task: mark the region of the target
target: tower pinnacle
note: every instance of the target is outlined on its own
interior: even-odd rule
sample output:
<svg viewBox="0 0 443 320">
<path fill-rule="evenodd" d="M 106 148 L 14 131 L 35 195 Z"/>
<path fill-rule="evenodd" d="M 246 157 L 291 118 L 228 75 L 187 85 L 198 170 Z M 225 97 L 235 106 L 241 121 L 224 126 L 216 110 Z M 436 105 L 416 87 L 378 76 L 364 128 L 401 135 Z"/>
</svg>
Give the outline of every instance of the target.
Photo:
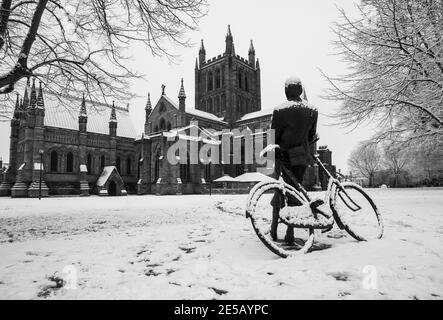
<svg viewBox="0 0 443 320">
<path fill-rule="evenodd" d="M 27 78 L 27 82 L 25 88 L 23 99 L 23 109 L 27 109 L 27 108 L 29 104 L 28 88 L 30 88 L 30 80 L 31 79 Z"/>
<path fill-rule="evenodd" d="M 252 39 L 251 41 L 250 44 L 249 53 L 248 51 L 249 63 L 250 65 L 255 68 L 256 65 L 255 60 L 256 56 L 255 55 L 255 50 Z"/>
<path fill-rule="evenodd" d="M 206 59 L 206 51 L 204 45 L 203 38 L 201 41 L 201 46 L 199 52 L 199 62 L 200 66 L 205 63 Z"/>
<path fill-rule="evenodd" d="M 179 110 L 185 112 L 185 104 L 186 96 L 184 87 L 183 78 L 181 80 L 181 86 L 178 97 L 179 99 Z"/>
<path fill-rule="evenodd" d="M 13 115 L 13 119 L 19 119 L 20 107 L 19 93 L 16 93 L 16 102 L 14 111 Z"/>
<path fill-rule="evenodd" d="M 115 101 L 113 101 L 113 105 L 112 106 L 110 120 L 109 122 L 115 122 L 116 124 L 117 120 L 116 113 L 115 105 Z"/>
<path fill-rule="evenodd" d="M 44 101 L 42 89 L 42 84 L 40 80 L 39 83 L 39 90 L 37 100 L 37 108 L 41 109 L 45 109 L 44 105 Z"/>
<path fill-rule="evenodd" d="M 235 55 L 235 50 L 234 45 L 233 38 L 231 30 L 230 25 L 228 25 L 228 29 L 226 37 L 226 49 L 225 54 L 230 55 Z"/>
<path fill-rule="evenodd" d="M 249 53 L 255 54 L 255 49 L 253 44 L 253 40 L 251 40 L 250 43 Z"/>
<path fill-rule="evenodd" d="M 205 40 L 201 39 L 201 43 L 200 52 L 202 52 L 206 53 L 206 51 L 204 45 L 204 41 Z"/>
<path fill-rule="evenodd" d="M 181 86 L 178 97 L 179 99 L 183 98 L 187 98 L 186 97 L 184 86 L 183 77 L 181 80 Z"/>
<path fill-rule="evenodd" d="M 87 112 L 85 98 L 85 94 L 83 93 L 82 101 L 80 111 L 80 117 L 87 117 Z"/>
<path fill-rule="evenodd" d="M 35 108 L 36 107 L 37 99 L 37 95 L 35 85 L 35 78 L 33 78 L 32 83 L 32 85 L 30 97 L 30 106 L 31 108 Z"/>
<path fill-rule="evenodd" d="M 148 93 L 148 97 L 146 105 L 145 110 L 146 111 L 148 112 L 149 110 L 149 114 L 152 110 L 152 106 L 150 97 L 150 93 Z"/>
</svg>

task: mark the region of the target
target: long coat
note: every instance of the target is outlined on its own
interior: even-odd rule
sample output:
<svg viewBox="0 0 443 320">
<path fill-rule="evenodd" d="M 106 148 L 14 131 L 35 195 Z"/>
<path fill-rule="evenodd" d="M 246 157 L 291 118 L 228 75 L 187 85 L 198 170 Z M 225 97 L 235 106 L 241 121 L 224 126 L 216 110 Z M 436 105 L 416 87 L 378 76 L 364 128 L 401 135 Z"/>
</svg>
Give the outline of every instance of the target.
<svg viewBox="0 0 443 320">
<path fill-rule="evenodd" d="M 288 154 L 291 166 L 308 166 L 313 160 L 311 156 L 310 145 L 317 137 L 317 128 L 318 113 L 317 109 L 306 101 L 301 99 L 298 101 L 288 101 L 275 108 L 272 116 L 271 129 L 275 129 L 275 143 L 280 145 L 282 151 Z"/>
</svg>

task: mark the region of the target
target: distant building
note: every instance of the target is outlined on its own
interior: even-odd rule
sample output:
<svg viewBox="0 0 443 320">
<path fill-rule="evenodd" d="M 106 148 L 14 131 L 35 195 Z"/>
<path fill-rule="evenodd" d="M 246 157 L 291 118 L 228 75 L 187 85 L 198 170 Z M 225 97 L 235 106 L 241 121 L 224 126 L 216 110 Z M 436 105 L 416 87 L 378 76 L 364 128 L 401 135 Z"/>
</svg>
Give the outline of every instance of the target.
<svg viewBox="0 0 443 320">
<path fill-rule="evenodd" d="M 60 195 L 77 194 L 88 195 L 95 192 L 95 184 L 106 166 L 115 166 L 120 174 L 127 188 L 135 193 L 136 185 L 136 168 L 134 144 L 135 132 L 127 108 L 118 107 L 114 105 L 110 107 L 103 104 L 70 97 L 62 97 L 44 93 L 41 87 L 37 90 L 33 79 L 31 87 L 29 79 L 22 99 L 17 95 L 16 105 L 11 123 L 10 154 L 9 167 L 0 186 L 0 195 L 10 195 L 14 197 L 37 197 L 39 193 L 40 169 L 43 169 L 42 176 L 42 195 Z M 78 105 L 77 112 L 73 112 L 69 106 Z M 108 185 L 113 182 L 107 181 Z M 118 184 L 123 184 L 116 180 Z"/>
<path fill-rule="evenodd" d="M 273 108 L 262 110 L 261 103 L 260 65 L 256 55 L 252 40 L 248 53 L 248 59 L 243 58 L 236 54 L 231 30 L 228 26 L 225 52 L 217 57 L 207 60 L 205 47 L 202 41 L 195 67 L 195 108 L 189 107 L 186 103 L 186 95 L 183 80 L 179 91 L 177 103 L 168 97 L 163 86 L 162 96 L 153 108 L 149 96 L 146 107 L 145 136 L 136 140 L 137 156 L 142 167 L 139 182 L 139 193 L 176 194 L 203 193 L 207 192 L 209 182 L 226 175 L 237 177 L 247 172 L 253 172 L 257 171 L 269 173 L 269 169 L 255 165 L 236 164 L 225 164 L 221 162 L 215 165 L 201 164 L 191 165 L 187 164 L 175 165 L 169 164 L 166 157 L 168 148 L 177 141 L 168 141 L 169 132 L 181 132 L 177 139 L 188 139 L 189 127 L 192 122 L 198 122 L 198 127 L 203 130 L 212 129 L 219 131 L 225 129 L 242 131 L 246 129 L 266 131 L 270 126 Z M 319 172 L 318 167 L 311 167 L 307 172 L 304 183 L 309 188 L 320 187 Z M 325 154 L 325 163 L 334 175 L 336 167 L 332 167 L 331 152 L 327 149 L 319 151 L 321 155 Z"/>
<path fill-rule="evenodd" d="M 325 165 L 326 169 L 334 176 L 336 176 L 336 168 L 337 167 L 332 164 L 332 151 L 327 148 L 329 147 L 325 146 L 319 146 L 317 153 L 319 154 L 319 158 L 321 162 Z M 328 186 L 329 178 L 327 174 L 321 170 L 319 170 L 319 180 L 322 190 L 326 190 Z"/>
<path fill-rule="evenodd" d="M 253 171 L 257 170 L 257 165 L 211 165 L 207 164 L 189 165 L 170 165 L 166 158 L 167 150 L 175 141 L 167 141 L 167 135 L 169 131 L 188 127 L 193 122 L 198 122 L 199 129 L 213 129 L 219 131 L 225 129 L 242 131 L 247 128 L 254 130 L 261 129 L 266 130 L 269 126 L 273 109 L 261 110 L 260 67 L 252 41 L 251 41 L 247 59 L 243 58 L 236 54 L 231 31 L 229 27 L 226 37 L 226 48 L 223 54 L 211 59 L 206 60 L 206 50 L 202 41 L 195 67 L 195 107 L 191 108 L 186 105 L 186 96 L 183 79 L 178 97 L 178 104 L 167 96 L 164 88 L 160 99 L 153 109 L 149 96 L 146 108 L 145 137 L 136 141 L 138 154 L 143 166 L 141 178 L 139 182 L 139 193 L 173 194 L 180 193 L 184 194 L 205 192 L 208 187 L 207 183 L 226 174 L 238 176 L 247 171 Z M 184 130 L 183 134 L 188 134 L 190 130 Z"/>
<path fill-rule="evenodd" d="M 18 197 L 38 197 L 40 171 L 42 167 L 43 195 L 81 194 L 119 195 L 128 193 L 149 194 L 188 194 L 208 192 L 208 183 L 226 175 L 236 178 L 248 172 L 270 173 L 270 168 L 246 163 L 242 157 L 241 164 L 228 164 L 221 161 L 217 164 L 169 164 L 167 157 L 168 149 L 179 139 L 188 139 L 194 122 L 200 131 L 212 129 L 219 133 L 224 129 L 241 132 L 246 129 L 266 131 L 270 126 L 273 108 L 262 110 L 261 101 L 261 74 L 259 61 L 256 57 L 254 46 L 251 40 L 247 60 L 236 54 L 231 30 L 228 26 L 225 52 L 212 59 L 206 59 L 206 50 L 202 41 L 195 67 L 195 104 L 193 109 L 186 104 L 186 94 L 183 79 L 176 102 L 167 96 L 165 85 L 158 103 L 152 106 L 149 93 L 145 110 L 144 134 L 137 136 L 130 118 L 128 107 L 110 106 L 91 101 L 69 97 L 58 97 L 44 93 L 41 87 L 37 90 L 33 81 L 32 86 L 28 83 L 22 99 L 18 96 L 11 125 L 10 152 L 10 165 L 0 186 L 0 195 Z M 327 188 L 326 177 L 320 173 L 316 165 L 308 169 L 304 183 L 309 188 Z M 321 159 L 335 175 L 335 168 L 332 164 L 331 152 L 325 147 L 318 150 Z M 64 109 L 64 105 L 76 105 L 78 112 L 72 112 L 72 108 Z M 175 139 L 167 141 L 173 133 Z M 263 135 L 264 146 L 268 139 Z"/>
</svg>

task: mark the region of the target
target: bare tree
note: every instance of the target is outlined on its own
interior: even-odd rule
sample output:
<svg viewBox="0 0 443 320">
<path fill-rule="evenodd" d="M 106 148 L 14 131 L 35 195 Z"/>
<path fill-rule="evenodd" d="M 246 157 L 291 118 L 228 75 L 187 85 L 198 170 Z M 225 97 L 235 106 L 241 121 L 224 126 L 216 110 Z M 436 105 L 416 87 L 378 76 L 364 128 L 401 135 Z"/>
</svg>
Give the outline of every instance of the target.
<svg viewBox="0 0 443 320">
<path fill-rule="evenodd" d="M 185 39 L 185 32 L 196 29 L 198 20 L 206 14 L 206 0 L 41 0 L 1 0 L 0 15 L 0 95 L 3 101 L 0 102 L 0 111 L 5 111 L 8 99 L 16 98 L 10 94 L 16 89 L 17 84 L 23 86 L 24 78 L 32 76 L 42 80 L 48 91 L 60 94 L 76 95 L 80 92 L 86 92 L 90 99 L 106 100 L 109 96 L 118 99 L 126 99 L 132 96 L 128 89 L 128 80 L 141 75 L 128 67 L 127 61 L 130 57 L 130 47 L 136 45 L 146 46 L 154 56 L 166 56 L 171 59 L 176 58 L 167 48 L 167 43 L 171 43 L 186 46 L 190 45 L 189 39 Z"/>
<path fill-rule="evenodd" d="M 413 176 L 421 181 L 442 180 L 443 176 L 443 147 L 441 146 L 432 150 L 419 145 L 413 147 L 409 153 L 413 155 L 409 157 L 411 159 L 408 165 L 408 169 Z"/>
<path fill-rule="evenodd" d="M 350 72 L 344 75 L 333 77 L 325 75 L 332 87 L 327 91 L 326 98 L 341 101 L 341 108 L 335 115 L 345 126 L 356 126 L 368 120 L 375 121 L 380 129 L 374 138 L 377 142 L 390 139 L 403 146 L 422 142 L 432 148 L 443 137 L 443 0 L 363 0 L 360 6 L 360 18 L 352 19 L 340 8 L 341 20 L 335 24 L 333 29 L 338 40 L 334 41 L 339 53 L 348 64 Z"/>
<path fill-rule="evenodd" d="M 376 172 L 380 168 L 381 162 L 381 156 L 379 148 L 376 144 L 361 143 L 352 153 L 348 161 L 349 168 L 354 172 L 356 172 L 364 177 L 368 180 L 369 187 L 374 187 L 374 176 Z"/>
<path fill-rule="evenodd" d="M 400 175 L 402 171 L 408 163 L 410 158 L 409 159 L 408 150 L 396 146 L 392 144 L 386 144 L 384 147 L 384 157 L 383 161 L 386 167 L 391 171 L 394 176 L 394 187 L 398 187 L 399 179 Z"/>
</svg>

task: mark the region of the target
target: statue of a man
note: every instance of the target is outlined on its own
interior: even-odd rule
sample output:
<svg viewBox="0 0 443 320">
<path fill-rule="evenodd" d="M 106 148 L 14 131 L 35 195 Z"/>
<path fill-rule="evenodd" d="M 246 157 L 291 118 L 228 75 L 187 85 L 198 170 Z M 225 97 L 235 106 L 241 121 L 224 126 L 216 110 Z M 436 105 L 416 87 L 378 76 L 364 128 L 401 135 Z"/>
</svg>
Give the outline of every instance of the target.
<svg viewBox="0 0 443 320">
<path fill-rule="evenodd" d="M 310 145 L 317 139 L 317 127 L 318 113 L 317 109 L 302 98 L 303 88 L 300 78 L 292 77 L 285 82 L 285 93 L 288 100 L 275 108 L 272 117 L 271 129 L 275 129 L 275 143 L 280 146 L 281 161 L 293 174 L 301 184 L 308 165 L 312 164 L 313 160 L 310 149 Z M 276 193 L 271 203 L 273 207 L 273 219 L 271 227 L 271 236 L 275 241 L 277 238 L 277 231 L 280 209 L 285 206 L 283 198 L 280 193 Z M 293 227 L 288 227 L 286 234 L 285 241 L 290 243 L 294 241 L 294 236 Z M 294 198 L 288 200 L 288 206 L 301 206 L 298 200 Z M 282 175 L 285 182 L 293 186 L 295 185 L 290 178 L 285 174 Z M 276 172 L 277 177 L 281 172 Z"/>
</svg>

